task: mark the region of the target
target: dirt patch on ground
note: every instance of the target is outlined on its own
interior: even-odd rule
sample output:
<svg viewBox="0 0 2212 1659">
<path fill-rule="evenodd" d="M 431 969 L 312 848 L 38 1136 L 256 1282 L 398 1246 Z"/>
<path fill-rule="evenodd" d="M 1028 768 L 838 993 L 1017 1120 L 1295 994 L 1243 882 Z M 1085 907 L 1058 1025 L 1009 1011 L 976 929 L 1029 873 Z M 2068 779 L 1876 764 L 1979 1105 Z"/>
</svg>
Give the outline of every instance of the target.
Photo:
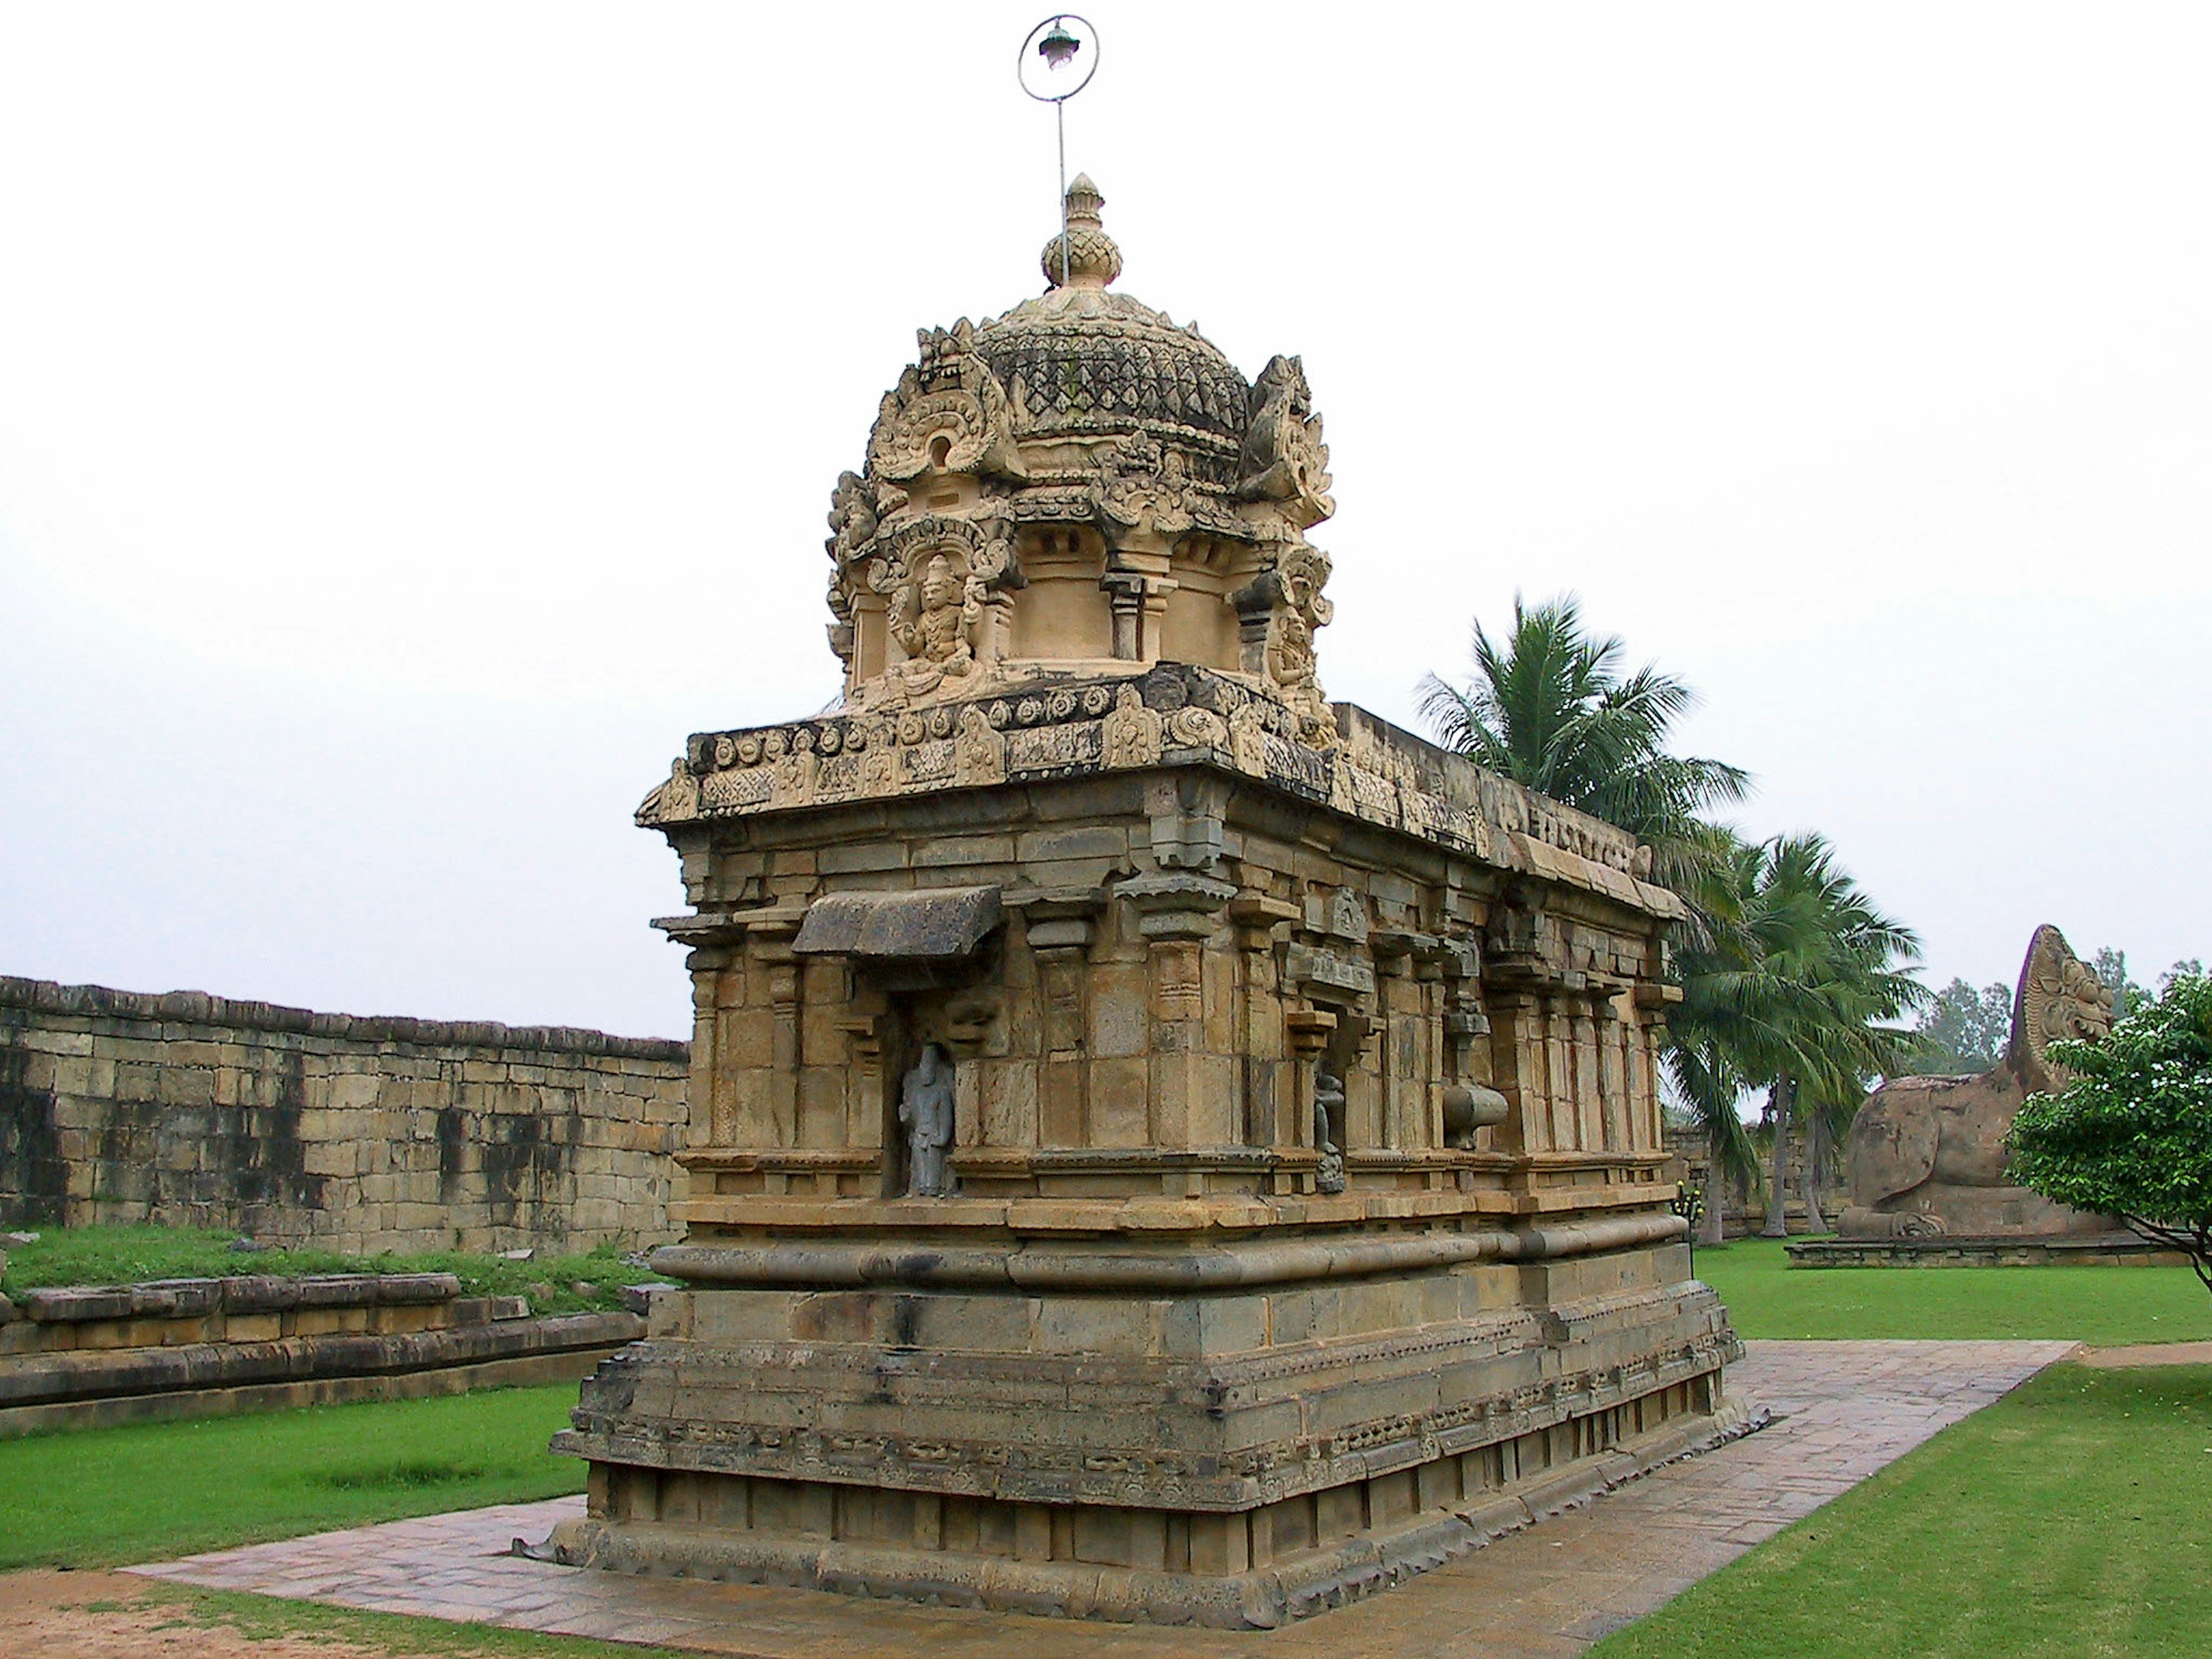
<svg viewBox="0 0 2212 1659">
<path fill-rule="evenodd" d="M 2150 1366 L 2212 1364 L 2212 1341 L 2188 1341 L 2162 1344 L 2135 1345 L 2085 1349 L 2075 1358 L 2077 1363 L 2093 1369 L 2129 1369 Z"/>
<path fill-rule="evenodd" d="M 413 1650 L 295 1633 L 249 1637 L 228 1624 L 204 1622 L 191 1603 L 130 1574 L 94 1571 L 33 1571 L 0 1576 L 0 1659 L 413 1659 Z"/>
</svg>

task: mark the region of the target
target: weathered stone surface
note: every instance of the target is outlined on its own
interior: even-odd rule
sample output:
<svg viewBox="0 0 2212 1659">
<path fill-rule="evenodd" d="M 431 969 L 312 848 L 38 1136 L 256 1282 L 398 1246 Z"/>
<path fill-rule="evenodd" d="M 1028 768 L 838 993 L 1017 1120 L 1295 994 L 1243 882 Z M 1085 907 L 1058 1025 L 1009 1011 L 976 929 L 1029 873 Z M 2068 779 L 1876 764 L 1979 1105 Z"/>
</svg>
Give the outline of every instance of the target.
<svg viewBox="0 0 2212 1659">
<path fill-rule="evenodd" d="M 803 954 L 918 960 L 966 958 L 1003 918 L 1000 889 L 994 887 L 936 888 L 908 892 L 833 894 L 811 903 L 793 941 L 793 951 Z"/>
<path fill-rule="evenodd" d="M 1712 1294 L 1689 1277 L 1655 1094 L 1665 927 L 1681 912 L 1634 841 L 1322 695 L 1314 650 L 1331 562 L 1304 535 L 1332 510 L 1322 431 L 1297 360 L 1279 356 L 1248 385 L 1196 334 L 1117 295 L 1094 189 L 1079 180 L 1068 204 L 1083 249 L 1063 286 L 987 324 L 933 332 L 880 409 L 864 470 L 839 480 L 832 517 L 832 641 L 848 667 L 844 703 L 807 721 L 696 737 L 637 814 L 679 851 L 691 913 L 659 924 L 692 949 L 695 1024 L 684 1243 L 658 1252 L 649 1337 L 595 1372 L 558 1447 L 591 1461 L 591 1515 L 556 1540 L 574 1560 L 1119 1617 L 1266 1626 L 1359 1593 L 1462 1548 L 1477 1516 L 1714 1433 L 1735 1336 Z"/>
<path fill-rule="evenodd" d="M 331 1015 L 187 994 L 157 996 L 0 977 L 0 1220 L 60 1225 L 115 1221 L 238 1229 L 268 1243 L 311 1243 L 362 1252 L 651 1241 L 663 1235 L 669 1182 L 667 1156 L 683 1143 L 687 1048 L 568 1030 Z"/>
<path fill-rule="evenodd" d="M 1838 1232 L 1847 1238 L 1979 1237 L 2100 1233 L 2112 1231 L 2112 1222 L 2058 1205 L 2008 1180 L 2005 1137 L 2027 1095 L 2063 1086 L 2063 1073 L 2045 1056 L 2046 1044 L 2060 1038 L 2100 1039 L 2111 1029 L 2112 994 L 2071 951 L 2057 928 L 2044 926 L 2033 937 L 2016 989 L 2013 1027 L 2006 1056 L 1995 1069 L 1972 1078 L 1896 1078 L 1875 1091 L 1854 1118 L 1846 1148 L 1851 1202 L 1838 1219 Z"/>
</svg>

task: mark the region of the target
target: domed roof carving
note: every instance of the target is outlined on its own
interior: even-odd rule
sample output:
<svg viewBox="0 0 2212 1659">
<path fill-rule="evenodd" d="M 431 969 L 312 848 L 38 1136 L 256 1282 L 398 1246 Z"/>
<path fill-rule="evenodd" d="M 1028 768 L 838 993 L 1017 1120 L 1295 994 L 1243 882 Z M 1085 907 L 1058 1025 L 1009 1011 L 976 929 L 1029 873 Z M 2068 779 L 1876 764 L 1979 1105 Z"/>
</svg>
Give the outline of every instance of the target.
<svg viewBox="0 0 2212 1659">
<path fill-rule="evenodd" d="M 881 402 L 863 470 L 839 478 L 830 520 L 831 644 L 846 663 L 848 702 L 882 707 L 958 698 L 1073 665 L 1175 659 L 1240 675 L 1295 709 L 1302 731 L 1324 742 L 1330 724 L 1314 665 L 1313 632 L 1329 620 L 1328 559 L 1304 534 L 1332 513 L 1326 447 L 1299 360 L 1279 356 L 1250 380 L 1195 329 L 1109 288 L 1123 262 L 1099 217 L 1103 198 L 1086 176 L 1067 191 L 1066 227 L 1041 252 L 1048 290 L 983 322 L 920 331 L 917 357 Z"/>
<path fill-rule="evenodd" d="M 975 330 L 975 349 L 1005 387 L 1024 432 L 1045 435 L 1123 433 L 1158 423 L 1224 457 L 1237 453 L 1249 418 L 1250 386 L 1231 363 L 1206 338 L 1129 296 L 1094 289 L 1061 289 L 1024 302 Z"/>
<path fill-rule="evenodd" d="M 1107 291 L 1121 270 L 1121 251 L 1103 229 L 1099 213 L 1104 199 L 1086 175 L 1079 175 L 1067 191 L 1068 234 L 1048 241 L 1039 259 L 1050 289 L 975 328 L 974 349 L 1004 387 L 1024 430 L 1041 435 L 1110 434 L 1165 427 L 1154 435 L 1183 437 L 1210 453 L 1234 454 L 1249 422 L 1251 388 L 1232 363 L 1201 334 L 1130 296 Z"/>
</svg>

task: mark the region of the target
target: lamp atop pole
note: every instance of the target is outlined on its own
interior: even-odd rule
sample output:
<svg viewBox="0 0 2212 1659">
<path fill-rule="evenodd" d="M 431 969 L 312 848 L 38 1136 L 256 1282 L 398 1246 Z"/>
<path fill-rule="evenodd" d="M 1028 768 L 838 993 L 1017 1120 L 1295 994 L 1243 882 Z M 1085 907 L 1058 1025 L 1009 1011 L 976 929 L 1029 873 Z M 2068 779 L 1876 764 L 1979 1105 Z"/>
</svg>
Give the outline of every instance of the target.
<svg viewBox="0 0 2212 1659">
<path fill-rule="evenodd" d="M 1058 141 L 1060 199 L 1062 222 L 1060 241 L 1061 287 L 1066 287 L 1069 278 L 1070 242 L 1067 208 L 1064 110 L 1066 102 L 1088 85 L 1100 61 L 1097 32 L 1088 21 L 1075 14 L 1056 14 L 1035 27 L 1025 39 L 1018 58 L 1018 77 L 1027 95 L 1054 106 Z"/>
</svg>

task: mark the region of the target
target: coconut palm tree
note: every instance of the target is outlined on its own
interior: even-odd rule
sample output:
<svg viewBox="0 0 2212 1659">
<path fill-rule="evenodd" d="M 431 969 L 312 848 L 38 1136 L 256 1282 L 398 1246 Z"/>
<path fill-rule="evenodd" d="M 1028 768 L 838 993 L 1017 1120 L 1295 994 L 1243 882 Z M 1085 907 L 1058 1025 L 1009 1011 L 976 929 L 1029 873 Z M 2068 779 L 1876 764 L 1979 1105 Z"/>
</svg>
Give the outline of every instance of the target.
<svg viewBox="0 0 2212 1659">
<path fill-rule="evenodd" d="M 1474 626 L 1474 677 L 1462 687 L 1429 675 L 1420 687 L 1422 713 L 1441 742 L 1486 768 L 1626 829 L 1655 849 L 1655 876 L 1684 899 L 1691 920 L 1680 930 L 1674 966 L 1685 997 L 1669 1014 L 1666 1066 L 1678 1103 L 1690 1112 L 1711 1151 L 1705 1223 L 1708 1240 L 1718 1242 L 1725 1182 L 1757 1182 L 1757 1158 L 1736 1106 L 1746 1092 L 1765 1091 L 1774 1132 L 1774 1177 L 1767 1185 L 1767 1231 L 1779 1234 L 1790 1127 L 1807 1126 L 1815 1171 L 1856 1109 L 1870 1075 L 1893 1069 L 1906 1036 L 1887 1024 L 1926 995 L 1902 966 L 1918 951 L 1912 932 L 1881 914 L 1839 867 L 1827 842 L 1811 834 L 1749 844 L 1703 815 L 1748 793 L 1747 775 L 1722 762 L 1671 755 L 1667 738 L 1695 696 L 1680 680 L 1650 665 L 1622 678 L 1623 642 L 1586 635 L 1577 601 L 1568 594 L 1528 608 L 1516 597 L 1512 629 L 1502 641 Z M 1808 1199 L 1819 1224 L 1817 1191 Z"/>
<path fill-rule="evenodd" d="M 1516 595 L 1512 630 L 1502 640 L 1493 640 L 1478 620 L 1473 629 L 1474 677 L 1462 687 L 1428 675 L 1419 687 L 1421 713 L 1442 744 L 1513 781 L 1625 829 L 1654 848 L 1654 877 L 1695 906 L 1719 848 L 1702 816 L 1711 806 L 1743 799 L 1750 786 L 1747 773 L 1717 760 L 1675 757 L 1666 746 L 1672 727 L 1697 700 L 1687 684 L 1650 664 L 1623 678 L 1624 642 L 1586 633 L 1576 597 L 1567 593 L 1528 609 Z"/>
<path fill-rule="evenodd" d="M 1623 678 L 1624 642 L 1586 634 L 1577 600 L 1570 593 L 1528 608 L 1516 595 L 1512 628 L 1503 639 L 1493 639 L 1478 620 L 1472 633 L 1473 677 L 1462 687 L 1430 674 L 1420 685 L 1421 713 L 1440 742 L 1489 769 L 1626 829 L 1654 849 L 1654 878 L 1681 896 L 1691 912 L 1683 942 L 1706 948 L 1735 937 L 1741 897 L 1729 872 L 1736 839 L 1702 817 L 1710 807 L 1741 799 L 1750 787 L 1747 773 L 1719 761 L 1674 756 L 1667 745 L 1674 723 L 1694 704 L 1694 693 L 1680 680 L 1650 665 Z M 1718 1243 L 1723 1178 L 1756 1182 L 1757 1160 L 1735 1108 L 1742 1085 L 1726 1052 L 1709 1043 L 1698 1049 L 1676 1045 L 1668 1060 L 1679 1103 L 1689 1110 L 1711 1152 L 1704 1224 L 1709 1240 Z"/>
<path fill-rule="evenodd" d="M 1685 1000 L 1670 1015 L 1670 1071 L 1686 1097 L 1698 1087 L 1715 1098 L 1723 1088 L 1765 1090 L 1773 1136 L 1771 1178 L 1767 1184 L 1766 1236 L 1781 1237 L 1790 1127 L 1802 1122 L 1812 1138 L 1806 1196 L 1814 1226 L 1826 1231 L 1818 1204 L 1818 1167 L 1862 1100 L 1869 1078 L 1894 1068 L 1911 1035 L 1892 1024 L 1927 995 L 1906 969 L 1918 944 L 1911 930 L 1882 914 L 1838 865 L 1824 838 L 1808 834 L 1733 846 L 1726 860 L 1716 908 L 1731 922 L 1705 945 L 1685 951 L 1678 962 Z"/>
</svg>

